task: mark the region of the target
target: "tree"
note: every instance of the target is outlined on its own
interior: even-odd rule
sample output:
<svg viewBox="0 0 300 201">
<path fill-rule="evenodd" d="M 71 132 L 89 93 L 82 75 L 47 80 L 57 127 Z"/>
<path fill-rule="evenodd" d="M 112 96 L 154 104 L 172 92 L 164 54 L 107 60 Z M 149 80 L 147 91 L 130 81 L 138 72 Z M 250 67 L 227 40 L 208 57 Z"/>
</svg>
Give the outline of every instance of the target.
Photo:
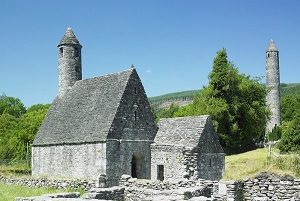
<svg viewBox="0 0 300 201">
<path fill-rule="evenodd" d="M 156 116 L 157 119 L 164 118 L 168 118 L 173 117 L 175 112 L 179 109 L 179 106 L 174 103 L 172 103 L 168 109 L 163 109 L 158 112 Z"/>
<path fill-rule="evenodd" d="M 45 116 L 48 110 L 48 106 L 44 105 L 44 106 L 37 110 L 28 110 L 31 112 L 28 112 L 21 117 L 19 121 L 16 134 L 10 139 L 11 143 L 15 145 L 13 158 L 16 160 L 22 160 L 26 159 L 26 157 L 28 147 L 32 144 L 36 134 L 37 133 L 39 128 L 42 123 Z"/>
<path fill-rule="evenodd" d="M 0 98 L 0 115 L 5 114 L 9 114 L 18 118 L 26 112 L 26 109 L 22 102 L 18 98 L 10 97 L 3 95 Z"/>
<path fill-rule="evenodd" d="M 40 110 L 45 110 L 47 111 L 50 107 L 52 105 L 48 104 L 37 104 L 30 106 L 28 109 L 27 107 L 26 113 L 27 113 Z"/>
<path fill-rule="evenodd" d="M 300 152 L 300 94 L 292 94 L 294 95 L 290 95 L 284 96 L 281 100 L 281 111 L 282 123 L 280 127 L 280 128 L 282 132 L 281 139 L 278 146 L 281 152 L 285 153 L 290 152 Z"/>
<path fill-rule="evenodd" d="M 13 155 L 13 150 L 11 145 L 9 142 L 9 140 L 15 135 L 17 128 L 19 119 L 9 114 L 3 114 L 1 115 L 0 116 L 0 159 L 3 163 L 3 161 L 11 159 Z"/>
<path fill-rule="evenodd" d="M 278 148 L 279 148 L 282 153 L 295 152 L 300 152 L 300 114 L 299 112 L 291 122 L 290 120 L 290 123 L 286 129 L 284 129 L 281 139 L 279 142 Z"/>
<path fill-rule="evenodd" d="M 0 116 L 0 160 L 12 162 L 17 161 L 24 160 L 30 153 L 29 147 L 33 142 L 35 136 L 48 110 L 49 105 L 44 105 L 40 104 L 31 106 L 24 115 L 23 110 L 23 105 L 18 99 L 10 97 L 7 100 L 7 97 L 4 97 L 5 101 L 3 101 L 4 103 L 11 102 L 20 102 L 17 104 L 11 104 L 17 106 L 15 107 L 7 106 L 8 104 L 2 104 L 2 106 L 5 105 L 4 113 Z M 18 116 L 23 113 L 21 117 Z M 16 115 L 14 116 L 10 114 Z M 23 112 L 16 112 L 21 111 Z"/>
<path fill-rule="evenodd" d="M 207 88 L 207 92 L 200 95 L 206 101 L 201 104 L 207 103 L 207 111 L 216 122 L 215 125 L 217 133 L 219 134 L 221 143 L 228 153 L 233 153 L 245 151 L 255 148 L 256 143 L 263 139 L 267 118 L 269 114 L 266 104 L 266 90 L 264 86 L 260 84 L 258 79 L 254 79 L 249 76 L 239 73 L 237 68 L 227 60 L 227 54 L 225 49 L 218 51 L 213 64 L 213 69 L 209 76 L 209 84 Z"/>
<path fill-rule="evenodd" d="M 181 107 L 174 112 L 171 112 L 175 109 L 170 109 L 163 112 L 168 114 L 172 114 L 173 117 L 178 116 L 204 115 L 208 114 L 211 115 L 214 123 L 215 129 L 219 136 L 221 144 L 227 153 L 235 153 L 250 150 L 254 148 L 258 142 L 263 140 L 264 136 L 266 122 L 269 114 L 266 104 L 266 89 L 264 85 L 260 84 L 259 79 L 254 79 L 249 76 L 239 73 L 237 68 L 227 60 L 227 54 L 225 49 L 221 49 L 216 55 L 214 59 L 212 71 L 209 75 L 209 85 L 199 92 L 195 97 L 192 104 L 187 106 Z"/>
</svg>

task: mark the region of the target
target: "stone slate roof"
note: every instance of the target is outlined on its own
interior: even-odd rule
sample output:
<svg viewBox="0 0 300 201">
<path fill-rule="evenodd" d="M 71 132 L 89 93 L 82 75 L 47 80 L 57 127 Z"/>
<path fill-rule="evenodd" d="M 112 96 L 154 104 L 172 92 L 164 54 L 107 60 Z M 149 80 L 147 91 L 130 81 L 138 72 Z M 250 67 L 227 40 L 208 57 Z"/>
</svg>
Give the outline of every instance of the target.
<svg viewBox="0 0 300 201">
<path fill-rule="evenodd" d="M 271 40 L 268 47 L 266 51 L 278 51 L 277 47 L 276 46 L 274 41 L 272 40 Z"/>
<path fill-rule="evenodd" d="M 190 147 L 196 147 L 199 143 L 200 138 L 204 131 L 205 127 L 208 122 L 210 117 L 207 114 L 202 116 L 179 117 L 175 118 L 162 118 L 158 123 L 159 129 L 154 142 L 158 145 L 162 144 L 167 145 L 174 145 Z"/>
<path fill-rule="evenodd" d="M 68 44 L 79 45 L 81 46 L 74 33 L 72 29 L 69 27 L 66 32 L 59 44 L 58 46 L 64 45 Z"/>
<path fill-rule="evenodd" d="M 43 123 L 40 128 L 34 141 L 33 146 L 38 145 L 47 145 L 98 142 L 106 140 L 108 134 L 119 105 L 127 83 L 133 73 L 137 71 L 133 68 L 128 70 L 117 73 L 106 75 L 99 77 L 78 81 L 74 85 L 67 94 L 61 97 L 57 97 L 53 102 L 51 107 L 48 112 Z"/>
</svg>

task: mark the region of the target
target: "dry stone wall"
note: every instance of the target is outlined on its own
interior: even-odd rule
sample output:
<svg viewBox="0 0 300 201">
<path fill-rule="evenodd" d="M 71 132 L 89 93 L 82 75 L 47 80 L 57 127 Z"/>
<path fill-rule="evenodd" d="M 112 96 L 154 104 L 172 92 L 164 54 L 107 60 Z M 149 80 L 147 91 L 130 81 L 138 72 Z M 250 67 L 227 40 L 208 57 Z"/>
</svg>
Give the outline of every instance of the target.
<svg viewBox="0 0 300 201">
<path fill-rule="evenodd" d="M 295 179 L 289 176 L 279 176 L 274 174 L 262 173 L 253 179 L 249 179 L 244 181 L 244 200 L 248 201 L 253 200 L 263 200 L 267 201 L 272 200 L 289 200 L 300 201 L 300 179 Z"/>
<path fill-rule="evenodd" d="M 51 180 L 43 178 L 35 178 L 37 179 L 31 178 L 17 178 L 19 179 L 13 178 L 9 178 L 2 176 L 0 176 L 0 182 L 7 185 L 18 185 L 25 186 L 33 188 L 44 187 L 51 187 L 57 189 L 64 189 L 62 190 L 71 189 L 82 189 L 87 191 L 88 190 L 95 187 L 95 182 L 86 180 Z"/>
</svg>

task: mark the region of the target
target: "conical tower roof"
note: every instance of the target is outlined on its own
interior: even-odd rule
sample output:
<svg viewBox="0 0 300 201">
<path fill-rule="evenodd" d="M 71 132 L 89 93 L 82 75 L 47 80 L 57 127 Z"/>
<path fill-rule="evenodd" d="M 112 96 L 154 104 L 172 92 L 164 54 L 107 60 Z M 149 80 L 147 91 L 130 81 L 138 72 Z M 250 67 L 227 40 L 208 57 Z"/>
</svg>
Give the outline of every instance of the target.
<svg viewBox="0 0 300 201">
<path fill-rule="evenodd" d="M 277 47 L 276 47 L 275 43 L 271 38 L 271 40 L 268 47 L 266 51 L 278 51 Z"/>
<path fill-rule="evenodd" d="M 66 32 L 59 44 L 58 46 L 65 45 L 79 45 L 81 46 L 74 33 L 71 27 L 68 27 Z"/>
</svg>

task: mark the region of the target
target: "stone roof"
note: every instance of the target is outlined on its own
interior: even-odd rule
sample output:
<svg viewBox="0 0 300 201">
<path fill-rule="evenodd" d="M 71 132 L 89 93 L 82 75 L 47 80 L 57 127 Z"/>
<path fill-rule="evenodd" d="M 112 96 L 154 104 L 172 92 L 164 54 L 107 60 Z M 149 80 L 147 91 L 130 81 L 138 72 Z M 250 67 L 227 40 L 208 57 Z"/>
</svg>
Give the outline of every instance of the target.
<svg viewBox="0 0 300 201">
<path fill-rule="evenodd" d="M 136 70 L 132 68 L 131 69 L 117 73 L 105 75 L 103 76 L 77 81 L 67 94 L 61 97 L 57 97 L 53 102 L 51 107 L 48 112 L 43 123 L 40 128 L 34 141 L 33 145 L 69 144 L 76 143 L 88 143 L 105 141 L 116 113 L 126 86 L 131 75 L 134 73 L 136 74 Z"/>
<path fill-rule="evenodd" d="M 74 45 L 79 45 L 81 46 L 75 35 L 73 31 L 70 27 L 68 27 L 66 32 L 59 44 L 58 46 L 69 44 Z"/>
<path fill-rule="evenodd" d="M 277 47 L 276 46 L 274 41 L 272 40 L 271 40 L 268 47 L 266 51 L 278 51 Z"/>
<path fill-rule="evenodd" d="M 164 118 L 159 121 L 158 124 L 159 129 L 155 139 L 155 143 L 158 144 L 166 144 L 184 146 L 191 147 L 195 147 L 199 144 L 199 140 L 204 131 L 206 125 L 210 117 L 208 115 L 204 115 L 202 116 L 179 117 L 175 118 Z"/>
</svg>

